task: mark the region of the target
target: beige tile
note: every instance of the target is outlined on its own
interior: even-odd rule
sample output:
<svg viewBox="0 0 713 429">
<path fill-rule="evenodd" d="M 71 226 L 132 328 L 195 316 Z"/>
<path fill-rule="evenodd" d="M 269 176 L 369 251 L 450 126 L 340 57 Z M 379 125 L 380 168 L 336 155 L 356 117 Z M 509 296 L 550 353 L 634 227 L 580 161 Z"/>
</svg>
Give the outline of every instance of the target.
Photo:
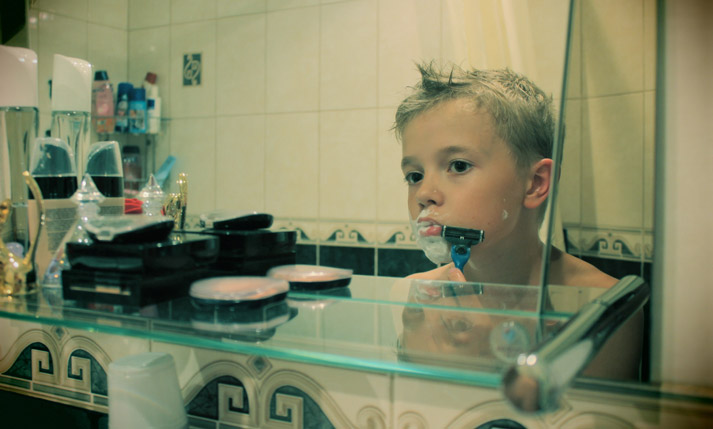
<svg viewBox="0 0 713 429">
<path fill-rule="evenodd" d="M 529 77 L 535 81 L 546 93 L 556 98 L 562 98 L 562 85 L 569 14 L 570 0 L 535 0 L 528 3 L 526 19 L 529 24 L 530 34 L 522 34 L 521 39 L 525 39 L 527 43 L 524 47 L 533 51 L 529 54 L 521 53 L 522 58 L 534 62 L 535 75 Z"/>
<path fill-rule="evenodd" d="M 215 45 L 216 21 L 204 21 L 204 22 L 174 25 L 171 26 L 171 49 L 170 92 L 171 98 L 170 111 L 171 117 L 207 117 L 215 114 L 215 60 L 216 52 Z M 202 54 L 201 84 L 196 86 L 183 86 L 183 55 L 197 53 Z"/>
<path fill-rule="evenodd" d="M 435 381 L 410 377 L 396 376 L 393 380 L 394 402 L 393 400 L 394 427 L 457 428 L 475 428 L 498 419 L 510 419 L 520 423 L 529 428 L 541 428 L 545 427 L 539 420 L 518 413 L 503 399 L 502 394 L 495 388 L 490 388 Z"/>
<path fill-rule="evenodd" d="M 565 137 L 560 179 L 558 185 L 558 202 L 560 207 L 563 222 L 577 224 L 581 223 L 582 173 L 582 165 L 581 152 L 582 138 L 581 115 L 581 100 L 568 100 L 566 105 L 565 126 Z"/>
<path fill-rule="evenodd" d="M 393 126 L 395 111 L 393 107 L 378 110 L 378 144 L 377 167 L 377 210 L 377 220 L 381 222 L 385 221 L 408 222 L 407 196 L 408 192 L 400 166 L 402 155 L 402 147 L 391 128 Z"/>
<path fill-rule="evenodd" d="M 644 90 L 643 76 L 644 45 L 643 40 L 644 29 L 643 22 L 643 0 L 621 2 L 614 0 L 602 0 L 594 2 L 588 1 L 582 3 L 583 84 L 585 92 L 590 96 L 611 95 Z"/>
<path fill-rule="evenodd" d="M 658 54 L 657 51 L 657 4 L 656 0 L 644 0 L 644 40 L 643 44 L 644 50 L 644 89 L 653 91 L 656 87 L 656 63 Z"/>
<path fill-rule="evenodd" d="M 38 15 L 38 84 L 39 108 L 42 113 L 51 113 L 51 107 L 48 82 L 52 77 L 54 55 L 58 54 L 87 60 L 88 53 L 87 26 L 86 21 L 80 21 L 51 13 L 40 11 Z"/>
<path fill-rule="evenodd" d="M 215 118 L 193 118 L 177 119 L 173 118 L 170 123 L 171 131 L 171 153 L 178 158 L 167 183 L 171 183 L 171 187 L 167 192 L 176 192 L 175 179 L 179 173 L 186 172 L 188 181 L 188 193 L 189 197 L 188 213 L 194 215 L 215 209 L 216 205 L 216 171 Z"/>
<path fill-rule="evenodd" d="M 379 90 L 378 99 L 379 107 L 395 106 L 403 99 L 406 92 L 406 87 L 413 85 L 419 80 L 419 75 L 414 62 L 427 61 L 440 58 L 441 20 L 440 22 L 441 11 L 440 2 L 424 0 L 414 1 L 398 0 L 379 3 L 378 44 L 378 68 Z"/>
<path fill-rule="evenodd" d="M 128 0 L 92 0 L 88 2 L 88 21 L 94 23 L 108 26 L 126 30 L 128 27 L 128 8 L 129 4 Z"/>
<path fill-rule="evenodd" d="M 216 0 L 203 0 L 199 1 L 191 0 L 171 0 L 170 6 L 171 10 L 171 22 L 172 24 L 202 21 L 216 18 Z"/>
<path fill-rule="evenodd" d="M 320 19 L 321 25 L 320 75 L 320 106 L 321 110 L 353 108 L 375 107 L 377 98 L 377 2 L 373 0 L 364 0 L 339 3 L 323 6 Z"/>
<path fill-rule="evenodd" d="M 252 114 L 265 112 L 265 91 L 266 19 L 265 14 L 255 14 L 222 19 L 217 21 L 216 96 L 216 104 L 217 114 Z"/>
<path fill-rule="evenodd" d="M 377 112 L 374 108 L 366 110 L 357 110 L 322 112 L 320 116 L 320 156 L 319 160 L 320 209 L 319 213 L 321 218 L 372 220 L 376 219 L 376 161 L 377 135 Z"/>
<path fill-rule="evenodd" d="M 217 0 L 217 17 L 224 17 L 248 14 L 266 12 L 267 3 L 263 0 L 244 0 L 240 1 L 230 0 Z"/>
<path fill-rule="evenodd" d="M 265 211 L 265 118 L 262 114 L 257 116 L 234 116 L 217 118 L 216 161 L 216 172 L 217 208 L 251 211 Z"/>
<path fill-rule="evenodd" d="M 49 12 L 76 19 L 83 20 L 87 20 L 88 4 L 87 0 L 38 0 L 37 4 L 37 8 L 42 11 Z"/>
<path fill-rule="evenodd" d="M 317 113 L 296 113 L 294 114 L 280 114 L 268 115 L 266 124 L 265 206 L 267 211 L 277 217 L 314 218 L 319 214 L 319 117 Z"/>
<path fill-rule="evenodd" d="M 320 0 L 267 0 L 267 7 L 268 11 L 306 7 L 318 5 Z"/>
<path fill-rule="evenodd" d="M 314 111 L 319 108 L 319 7 L 307 8 L 291 9 L 269 13 L 267 17 L 267 93 L 266 106 L 268 112 Z"/>
<path fill-rule="evenodd" d="M 642 224 L 643 184 L 644 171 L 643 166 L 644 149 L 643 142 L 643 94 L 626 95 L 591 99 L 583 105 L 582 170 L 582 221 L 588 225 L 640 228 Z"/>
<path fill-rule="evenodd" d="M 88 61 L 92 64 L 94 71 L 101 70 L 107 70 L 110 80 L 116 88 L 118 82 L 127 80 L 128 46 L 128 31 L 90 23 L 88 26 Z"/>
<path fill-rule="evenodd" d="M 140 86 L 144 80 L 147 72 L 151 71 L 157 74 L 157 84 L 162 102 L 161 109 L 162 116 L 169 117 L 171 113 L 170 92 L 170 30 L 167 26 L 129 31 L 129 48 L 128 81 L 136 86 Z"/>
<path fill-rule="evenodd" d="M 574 10 L 570 32 L 571 39 L 566 61 L 567 61 L 567 87 L 565 88 L 566 98 L 580 98 L 583 96 L 582 69 L 582 59 L 583 55 L 582 50 L 582 8 L 579 0 L 574 2 Z"/>
<path fill-rule="evenodd" d="M 656 160 L 655 141 L 656 115 L 656 95 L 654 91 L 644 92 L 644 185 L 643 227 L 651 229 L 654 227 L 654 206 L 656 197 L 655 180 L 655 164 Z"/>
<path fill-rule="evenodd" d="M 170 24 L 170 0 L 129 0 L 129 18 L 128 23 L 129 29 L 135 29 L 153 27 Z"/>
</svg>

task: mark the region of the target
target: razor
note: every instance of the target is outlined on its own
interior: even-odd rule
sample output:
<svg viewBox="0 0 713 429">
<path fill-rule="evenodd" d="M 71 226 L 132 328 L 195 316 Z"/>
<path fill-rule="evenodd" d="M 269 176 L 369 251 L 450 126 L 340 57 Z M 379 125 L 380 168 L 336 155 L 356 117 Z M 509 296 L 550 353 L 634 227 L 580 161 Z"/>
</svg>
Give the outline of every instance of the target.
<svg viewBox="0 0 713 429">
<path fill-rule="evenodd" d="M 451 256 L 456 268 L 462 271 L 470 256 L 470 250 L 471 246 L 481 243 L 484 239 L 484 231 L 482 230 L 454 227 L 448 226 L 443 226 L 441 236 L 452 245 L 451 250 Z"/>
</svg>

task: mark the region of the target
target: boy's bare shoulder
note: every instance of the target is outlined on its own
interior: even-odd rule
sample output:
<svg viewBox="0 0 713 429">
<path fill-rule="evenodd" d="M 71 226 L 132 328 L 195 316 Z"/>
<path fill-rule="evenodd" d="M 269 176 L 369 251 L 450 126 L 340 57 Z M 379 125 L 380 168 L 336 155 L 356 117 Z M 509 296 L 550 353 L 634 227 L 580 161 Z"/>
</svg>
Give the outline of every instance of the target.
<svg viewBox="0 0 713 429">
<path fill-rule="evenodd" d="M 603 287 L 607 288 L 612 286 L 618 281 L 613 277 L 609 276 L 592 265 L 574 256 L 568 254 L 558 249 L 553 248 L 551 256 L 549 284 L 574 286 L 589 287 Z"/>
</svg>

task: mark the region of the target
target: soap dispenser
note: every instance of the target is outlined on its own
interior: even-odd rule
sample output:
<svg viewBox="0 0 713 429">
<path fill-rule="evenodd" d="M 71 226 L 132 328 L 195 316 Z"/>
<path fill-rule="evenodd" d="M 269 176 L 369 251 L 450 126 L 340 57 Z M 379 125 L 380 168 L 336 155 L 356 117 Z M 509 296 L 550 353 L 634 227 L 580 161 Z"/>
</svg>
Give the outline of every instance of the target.
<svg viewBox="0 0 713 429">
<path fill-rule="evenodd" d="M 9 199 L 11 209 L 2 230 L 2 237 L 19 249 L 20 253 L 26 252 L 30 242 L 29 222 L 27 214 L 27 186 L 23 177 L 23 172 L 28 170 L 31 147 L 38 133 L 38 96 L 37 92 L 38 74 L 37 54 L 29 49 L 19 48 L 0 45 L 0 118 L 0 201 Z"/>
<path fill-rule="evenodd" d="M 85 60 L 54 54 L 52 92 L 52 115 L 51 136 L 65 140 L 72 149 L 76 158 L 78 180 L 84 176 L 84 167 L 89 146 L 90 132 L 92 84 L 92 65 Z"/>
</svg>

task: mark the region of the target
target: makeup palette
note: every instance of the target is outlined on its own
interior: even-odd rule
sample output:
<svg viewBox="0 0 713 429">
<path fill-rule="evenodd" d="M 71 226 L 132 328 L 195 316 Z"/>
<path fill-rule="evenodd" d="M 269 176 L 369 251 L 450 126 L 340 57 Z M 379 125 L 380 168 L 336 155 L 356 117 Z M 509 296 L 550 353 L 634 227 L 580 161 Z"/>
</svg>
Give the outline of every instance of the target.
<svg viewBox="0 0 713 429">
<path fill-rule="evenodd" d="M 348 286 L 351 280 L 353 271 L 349 269 L 312 265 L 285 265 L 272 268 L 268 271 L 267 276 L 272 278 L 285 280 L 289 282 L 290 290 L 295 291 L 318 291 L 339 288 Z"/>
</svg>

